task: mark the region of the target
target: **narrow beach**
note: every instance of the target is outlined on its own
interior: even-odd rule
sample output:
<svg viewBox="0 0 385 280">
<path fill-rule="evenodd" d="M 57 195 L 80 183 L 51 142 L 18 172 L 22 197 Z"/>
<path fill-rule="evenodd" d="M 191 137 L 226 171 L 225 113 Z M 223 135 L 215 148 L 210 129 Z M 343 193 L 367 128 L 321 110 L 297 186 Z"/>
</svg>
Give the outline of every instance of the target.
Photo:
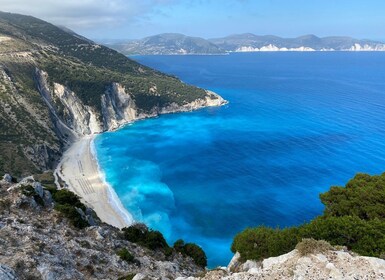
<svg viewBox="0 0 385 280">
<path fill-rule="evenodd" d="M 119 228 L 122 228 L 131 224 L 134 222 L 133 218 L 122 205 L 114 190 L 105 181 L 103 175 L 100 171 L 98 165 L 97 160 L 92 150 L 94 135 L 90 136 L 86 136 L 76 141 L 64 154 L 55 172 L 67 185 L 69 189 L 79 195 L 86 204 L 94 210 L 102 221 Z"/>
</svg>

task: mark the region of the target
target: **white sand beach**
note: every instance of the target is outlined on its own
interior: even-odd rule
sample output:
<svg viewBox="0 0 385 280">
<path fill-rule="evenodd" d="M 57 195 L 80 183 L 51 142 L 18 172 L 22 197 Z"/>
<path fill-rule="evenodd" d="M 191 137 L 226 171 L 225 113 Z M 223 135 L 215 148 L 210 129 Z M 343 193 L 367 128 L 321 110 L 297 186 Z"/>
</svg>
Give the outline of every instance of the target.
<svg viewBox="0 0 385 280">
<path fill-rule="evenodd" d="M 114 190 L 105 182 L 103 174 L 99 170 L 98 164 L 92 149 L 94 136 L 87 136 L 80 139 L 71 146 L 64 154 L 55 172 L 67 185 L 69 189 L 81 197 L 83 202 L 93 209 L 101 220 L 116 227 L 122 228 L 131 224 L 135 221 L 132 216 L 122 205 Z"/>
</svg>

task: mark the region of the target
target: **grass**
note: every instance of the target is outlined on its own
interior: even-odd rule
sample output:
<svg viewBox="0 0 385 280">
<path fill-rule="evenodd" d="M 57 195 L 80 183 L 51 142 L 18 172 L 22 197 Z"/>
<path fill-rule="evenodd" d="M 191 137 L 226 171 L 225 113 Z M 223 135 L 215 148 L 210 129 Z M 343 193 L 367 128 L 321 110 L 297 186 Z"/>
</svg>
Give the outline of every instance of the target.
<svg viewBox="0 0 385 280">
<path fill-rule="evenodd" d="M 296 248 L 301 256 L 306 256 L 312 254 L 321 254 L 334 249 L 327 241 L 321 240 L 316 240 L 312 238 L 303 238 L 301 242 L 297 244 L 295 248 Z"/>
</svg>

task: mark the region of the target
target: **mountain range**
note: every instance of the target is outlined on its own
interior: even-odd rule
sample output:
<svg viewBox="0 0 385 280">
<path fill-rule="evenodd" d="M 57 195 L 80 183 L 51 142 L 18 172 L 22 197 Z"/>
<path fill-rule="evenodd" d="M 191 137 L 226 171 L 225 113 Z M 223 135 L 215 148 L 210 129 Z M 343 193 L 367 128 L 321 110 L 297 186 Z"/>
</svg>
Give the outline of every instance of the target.
<svg viewBox="0 0 385 280">
<path fill-rule="evenodd" d="M 321 38 L 314 35 L 307 35 L 294 38 L 284 38 L 270 35 L 260 36 L 250 33 L 232 35 L 221 38 L 205 39 L 197 37 L 190 37 L 182 34 L 172 33 L 165 33 L 138 40 L 123 41 L 118 43 L 107 43 L 106 45 L 126 55 L 156 55 L 211 54 L 224 54 L 232 52 L 282 51 L 385 51 L 385 44 L 381 42 L 369 40 L 361 40 L 348 37 L 334 36 Z"/>
</svg>

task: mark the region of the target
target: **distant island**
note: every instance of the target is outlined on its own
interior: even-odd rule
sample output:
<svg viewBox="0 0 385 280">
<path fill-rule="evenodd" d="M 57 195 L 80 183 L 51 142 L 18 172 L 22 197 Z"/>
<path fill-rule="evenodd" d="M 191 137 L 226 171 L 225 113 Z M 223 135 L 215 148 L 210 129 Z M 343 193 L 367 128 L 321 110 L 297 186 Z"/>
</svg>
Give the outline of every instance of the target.
<svg viewBox="0 0 385 280">
<path fill-rule="evenodd" d="M 111 43 L 104 42 L 104 44 L 126 55 L 173 55 L 200 54 L 204 55 L 223 54 L 234 52 L 250 52 L 273 51 L 385 51 L 385 43 L 377 41 L 355 39 L 350 37 L 336 36 L 325 37 L 321 38 L 314 35 L 307 35 L 294 38 L 284 38 L 270 35 L 260 36 L 250 33 L 232 35 L 221 38 L 205 39 L 197 37 L 192 37 L 181 34 L 173 33 L 166 33 L 148 37 L 138 40 L 123 41 Z"/>
</svg>

